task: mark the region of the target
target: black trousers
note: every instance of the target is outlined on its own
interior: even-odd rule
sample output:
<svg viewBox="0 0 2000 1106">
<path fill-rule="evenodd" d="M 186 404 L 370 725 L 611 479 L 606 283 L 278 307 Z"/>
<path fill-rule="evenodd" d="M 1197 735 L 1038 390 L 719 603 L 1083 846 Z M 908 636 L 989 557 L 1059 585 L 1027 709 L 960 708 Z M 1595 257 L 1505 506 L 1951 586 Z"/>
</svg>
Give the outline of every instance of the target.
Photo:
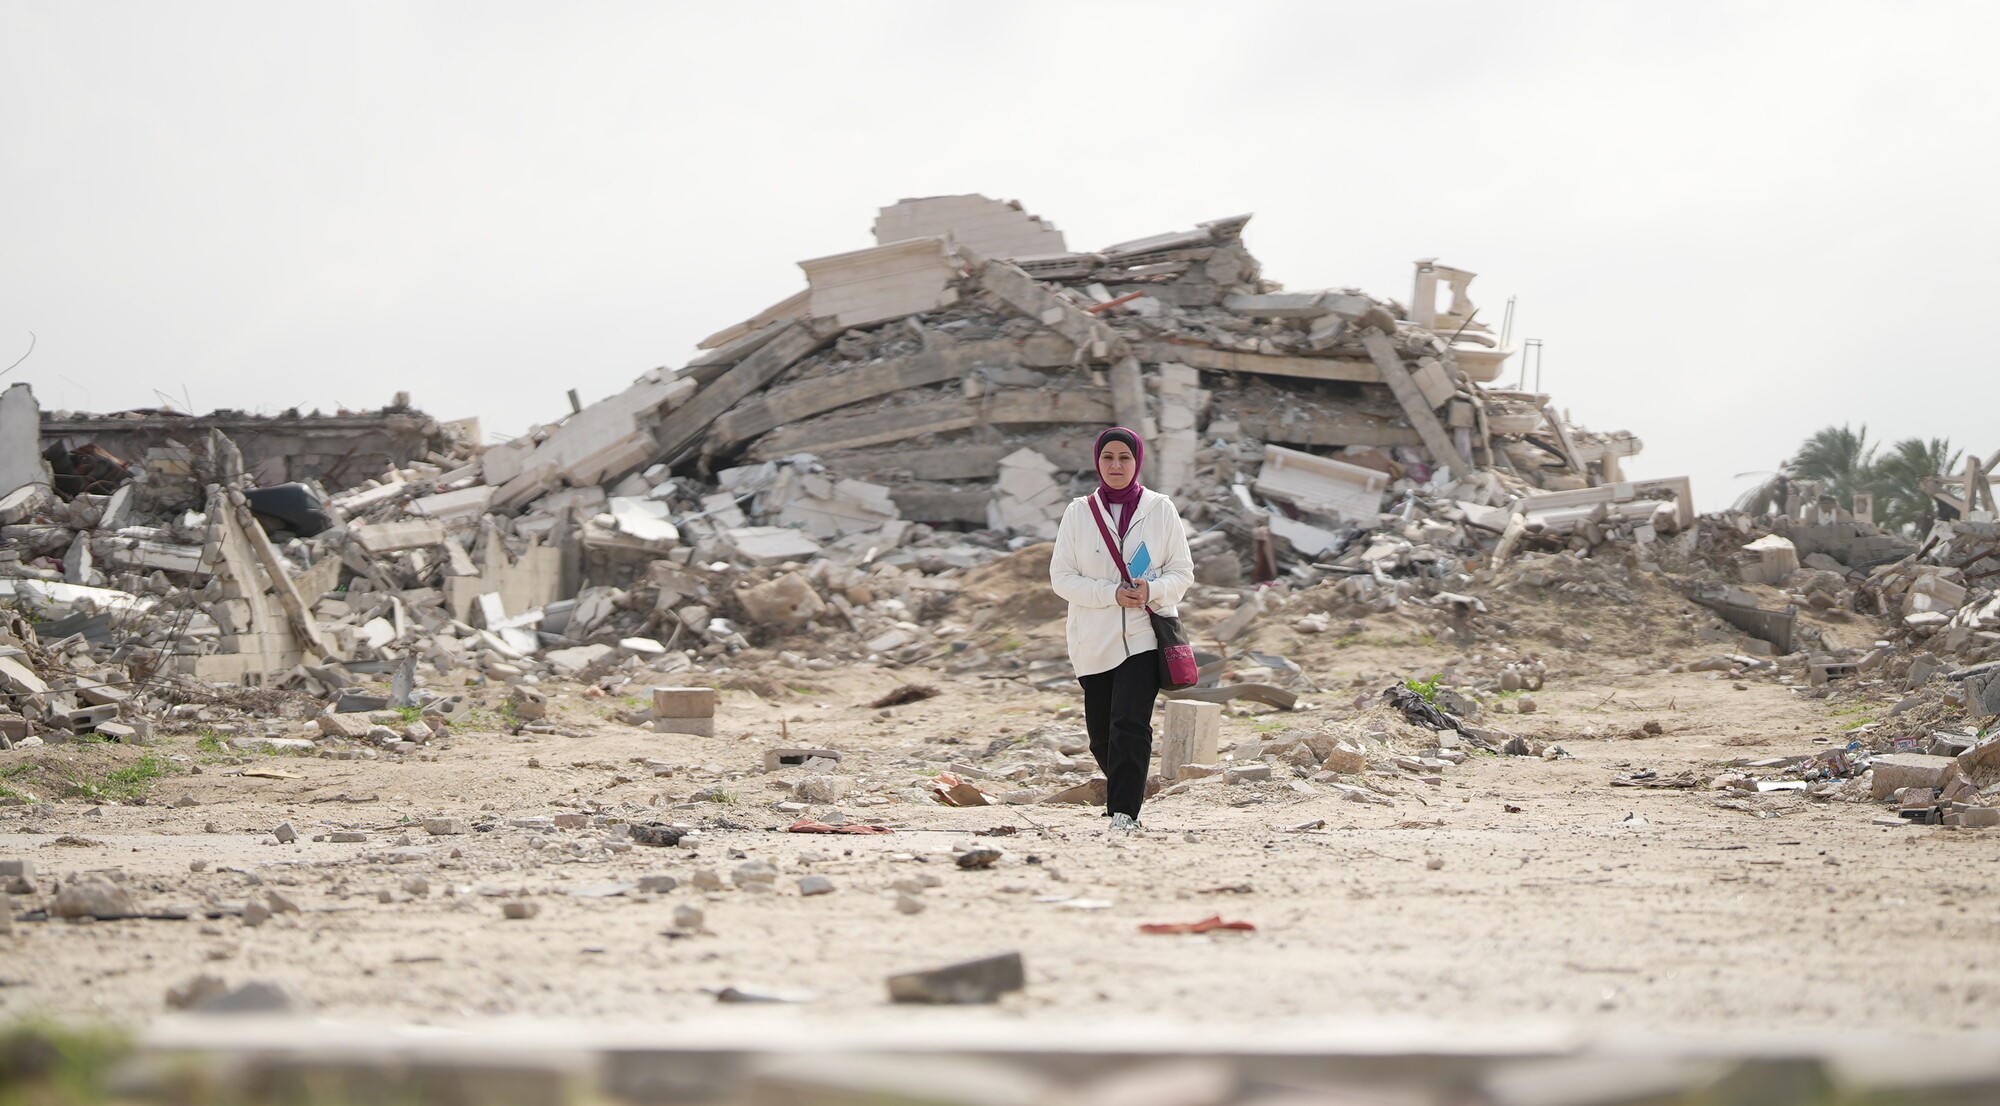
<svg viewBox="0 0 2000 1106">
<path fill-rule="evenodd" d="M 1159 655 L 1156 649 L 1133 655 L 1113 670 L 1077 678 L 1085 697 L 1085 717 L 1091 752 L 1108 782 L 1107 814 L 1125 813 L 1137 819 L 1144 798 L 1152 751 L 1151 717 L 1159 688 Z"/>
</svg>

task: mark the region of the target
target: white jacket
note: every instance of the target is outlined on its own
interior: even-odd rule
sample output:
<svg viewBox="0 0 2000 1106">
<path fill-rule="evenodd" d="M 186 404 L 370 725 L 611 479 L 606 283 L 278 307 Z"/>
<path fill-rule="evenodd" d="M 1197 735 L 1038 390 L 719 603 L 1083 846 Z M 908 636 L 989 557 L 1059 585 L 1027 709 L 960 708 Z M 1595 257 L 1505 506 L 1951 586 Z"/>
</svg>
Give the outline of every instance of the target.
<svg viewBox="0 0 2000 1106">
<path fill-rule="evenodd" d="M 1090 513 L 1089 496 L 1074 499 L 1066 510 L 1056 537 L 1050 572 L 1054 592 L 1068 602 L 1067 635 L 1069 657 L 1078 677 L 1109 671 L 1133 655 L 1159 647 L 1145 610 L 1117 607 L 1115 595 L 1123 580 Z M 1174 616 L 1179 603 L 1193 583 L 1193 567 L 1185 527 L 1172 501 L 1164 495 L 1145 489 L 1122 543 L 1128 567 L 1144 543 L 1151 564 L 1141 576 L 1150 586 L 1150 607 L 1160 614 Z M 1105 520 L 1116 538 L 1117 524 L 1113 512 L 1105 511 Z"/>
</svg>

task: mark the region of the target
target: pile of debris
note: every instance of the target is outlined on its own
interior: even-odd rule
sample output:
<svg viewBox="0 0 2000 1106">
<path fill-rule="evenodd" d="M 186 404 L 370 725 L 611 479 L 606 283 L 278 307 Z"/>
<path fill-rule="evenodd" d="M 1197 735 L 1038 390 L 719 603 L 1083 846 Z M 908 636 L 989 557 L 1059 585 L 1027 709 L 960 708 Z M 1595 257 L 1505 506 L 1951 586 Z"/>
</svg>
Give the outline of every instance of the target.
<svg viewBox="0 0 2000 1106">
<path fill-rule="evenodd" d="M 1153 446 L 1147 483 L 1178 498 L 1205 583 L 1253 620 L 1270 592 L 1332 581 L 1366 603 L 1432 595 L 1514 557 L 1630 551 L 1647 561 L 1694 524 L 1687 480 L 1626 481 L 1621 464 L 1641 447 L 1630 434 L 1591 434 L 1568 421 L 1543 394 L 1491 387 L 1510 352 L 1468 301 L 1472 273 L 1420 260 L 1409 307 L 1350 289 L 1290 291 L 1267 279 L 1241 239 L 1247 215 L 1082 254 L 1017 204 L 959 195 L 904 201 L 881 210 L 873 248 L 802 262 L 806 290 L 710 338 L 686 367 L 650 371 L 618 394 L 497 446 L 480 447 L 476 419 L 443 424 L 412 410 L 407 395 L 377 413 L 42 415 L 24 384 L 0 399 L 0 601 L 32 614 L 67 654 L 149 675 L 288 687 L 323 696 L 416 658 L 438 673 L 523 684 L 554 676 L 603 681 L 727 665 L 746 648 L 771 647 L 801 668 L 868 659 L 905 664 L 974 650 L 953 604 L 972 572 L 1051 537 L 1066 500 L 1093 485 L 1088 443 L 1109 422 L 1138 428 Z"/>
</svg>

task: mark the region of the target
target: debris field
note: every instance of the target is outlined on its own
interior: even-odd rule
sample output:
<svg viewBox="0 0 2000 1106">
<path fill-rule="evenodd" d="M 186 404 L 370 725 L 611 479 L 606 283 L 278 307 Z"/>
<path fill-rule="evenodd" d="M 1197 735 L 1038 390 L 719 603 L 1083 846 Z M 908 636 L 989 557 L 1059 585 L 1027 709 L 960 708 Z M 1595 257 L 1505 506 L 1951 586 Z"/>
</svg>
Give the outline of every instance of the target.
<svg viewBox="0 0 2000 1106">
<path fill-rule="evenodd" d="M 1965 951 L 1991 939 L 2000 780 L 2000 531 L 1985 463 L 1933 488 L 1941 523 L 1914 538 L 1881 529 L 1802 486 L 1759 510 L 1697 515 L 1686 478 L 1629 478 L 1636 437 L 1584 430 L 1546 395 L 1495 387 L 1513 349 L 1476 315 L 1469 272 L 1421 259 L 1407 305 L 1350 288 L 1291 291 L 1264 277 L 1237 216 L 1084 254 L 1019 204 L 955 195 L 882 208 L 871 248 L 801 262 L 806 290 L 706 340 L 695 358 L 502 444 L 397 401 L 374 413 L 43 412 L 25 383 L 0 394 L 0 1010 L 146 1020 L 166 1011 L 306 1010 L 434 1022 L 494 1014 L 663 1019 L 780 1003 L 866 1022 L 940 1004 L 989 1006 L 1003 1016 L 1142 1010 L 1235 1024 L 1330 1016 L 1609 1023 L 1651 1029 L 1980 1025 L 2000 970 Z M 1091 483 L 1089 442 L 1104 424 L 1137 428 L 1150 444 L 1145 483 L 1175 497 L 1188 524 L 1199 583 L 1183 608 L 1204 678 L 1161 702 L 1155 780 L 1139 834 L 1107 838 L 1047 562 L 1056 519 Z"/>
</svg>

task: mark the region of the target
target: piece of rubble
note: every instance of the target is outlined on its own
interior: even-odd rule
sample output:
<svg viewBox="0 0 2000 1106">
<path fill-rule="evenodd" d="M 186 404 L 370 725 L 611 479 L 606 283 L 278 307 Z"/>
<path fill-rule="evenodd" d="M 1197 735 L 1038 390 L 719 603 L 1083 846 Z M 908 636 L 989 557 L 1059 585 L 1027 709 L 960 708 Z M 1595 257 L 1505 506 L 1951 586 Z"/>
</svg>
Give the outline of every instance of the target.
<svg viewBox="0 0 2000 1106">
<path fill-rule="evenodd" d="M 1931 756 L 1923 754 L 1882 754 L 1870 759 L 1871 781 L 1871 797 L 1878 802 L 1887 799 L 1902 788 L 1920 788 L 1935 789 L 1943 787 L 1958 769 L 1958 763 L 1954 758 Z"/>
<path fill-rule="evenodd" d="M 62 918 L 76 918 L 89 917 L 108 920 L 130 916 L 134 911 L 129 895 L 117 884 L 101 877 L 88 876 L 65 882 L 50 907 L 51 916 Z"/>
<path fill-rule="evenodd" d="M 716 689 L 696 687 L 654 687 L 652 691 L 653 717 L 649 725 L 656 732 L 686 734 L 705 737 L 714 735 L 714 718 L 719 700 Z"/>
<path fill-rule="evenodd" d="M 891 1001 L 896 1003 L 979 1004 L 996 1002 L 1002 994 L 1025 989 L 1025 968 L 1019 952 L 1010 952 L 935 969 L 897 974 L 888 978 L 888 987 Z"/>
</svg>

